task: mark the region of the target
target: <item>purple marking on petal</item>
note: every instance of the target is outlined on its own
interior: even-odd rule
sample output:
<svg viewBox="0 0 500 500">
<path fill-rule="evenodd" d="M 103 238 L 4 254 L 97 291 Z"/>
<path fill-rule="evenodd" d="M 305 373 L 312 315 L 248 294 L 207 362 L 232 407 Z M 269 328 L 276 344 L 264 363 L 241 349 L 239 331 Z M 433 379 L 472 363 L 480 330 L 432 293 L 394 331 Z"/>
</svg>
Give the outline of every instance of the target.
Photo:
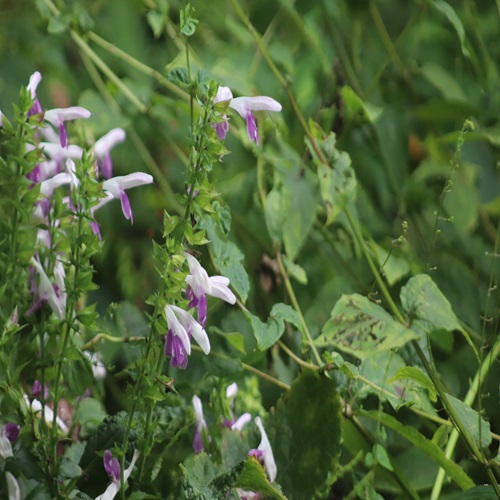
<svg viewBox="0 0 500 500">
<path fill-rule="evenodd" d="M 259 143 L 258 132 L 256 124 L 254 114 L 250 111 L 248 111 L 248 113 L 246 117 L 248 135 L 251 141 L 255 141 L 256 145 L 257 144 Z"/>
<path fill-rule="evenodd" d="M 106 472 L 111 480 L 116 483 L 120 481 L 120 464 L 117 458 L 113 457 L 111 451 L 105 450 L 103 458 L 104 466 Z"/>
<path fill-rule="evenodd" d="M 262 450 L 254 449 L 253 449 L 248 452 L 248 456 L 252 456 L 254 457 L 262 463 L 264 458 L 264 454 L 265 454 Z"/>
<path fill-rule="evenodd" d="M 231 428 L 234 423 L 234 418 L 230 421 L 225 418 L 224 417 L 222 424 L 225 428 Z"/>
<path fill-rule="evenodd" d="M 60 143 L 61 147 L 66 148 L 68 145 L 68 140 L 64 122 L 60 121 L 62 122 L 59 125 L 59 135 Z"/>
<path fill-rule="evenodd" d="M 201 426 L 197 425 L 193 440 L 193 448 L 196 454 L 197 453 L 201 453 L 204 449 L 202 439 L 201 430 Z"/>
<path fill-rule="evenodd" d="M 131 221 L 132 224 L 133 222 L 133 216 L 129 200 L 124 190 L 122 190 L 120 194 L 121 205 L 122 207 L 122 211 L 126 219 Z"/>
<path fill-rule="evenodd" d="M 218 137 L 221 141 L 225 139 L 228 131 L 229 130 L 229 126 L 227 118 L 226 117 L 225 121 L 216 123 L 211 125 L 215 128 Z"/>
<path fill-rule="evenodd" d="M 42 389 L 40 381 L 36 380 L 33 382 L 32 394 L 36 399 L 41 399 Z M 46 382 L 44 385 L 44 399 L 47 400 L 50 396 L 48 384 Z"/>
<path fill-rule="evenodd" d="M 172 367 L 176 367 L 182 369 L 186 369 L 188 362 L 188 356 L 185 350 L 181 340 L 178 336 L 174 334 L 170 329 L 165 338 L 164 351 L 166 356 L 171 359 L 170 363 Z"/>
<path fill-rule="evenodd" d="M 103 178 L 108 179 L 112 178 L 112 162 L 111 157 L 109 152 L 108 152 L 102 157 L 97 159 L 96 163 L 99 170 Z"/>
<path fill-rule="evenodd" d="M 33 103 L 33 104 L 28 112 L 27 116 L 29 117 L 40 114 L 44 111 L 43 110 L 39 101 L 36 97 Z"/>
<path fill-rule="evenodd" d="M 37 164 L 32 170 L 30 173 L 26 174 L 26 178 L 36 184 L 40 183 L 42 179 L 42 172 L 41 165 Z M 32 187 L 34 186 L 29 186 Z"/>
<path fill-rule="evenodd" d="M 207 303 L 206 294 L 203 293 L 199 298 L 198 301 L 198 322 L 204 327 L 206 326 L 207 314 Z"/>
<path fill-rule="evenodd" d="M 90 224 L 93 234 L 98 236 L 99 240 L 102 240 L 101 231 L 100 233 L 100 228 L 97 222 L 93 221 L 91 221 Z"/>
<path fill-rule="evenodd" d="M 193 308 L 198 306 L 198 297 L 196 297 L 192 288 L 190 285 L 188 285 L 185 292 L 187 297 L 189 301 L 189 308 Z"/>
<path fill-rule="evenodd" d="M 18 438 L 20 430 L 20 426 L 19 425 L 12 422 L 8 422 L 4 428 L 4 433 L 8 440 L 12 443 Z"/>
</svg>

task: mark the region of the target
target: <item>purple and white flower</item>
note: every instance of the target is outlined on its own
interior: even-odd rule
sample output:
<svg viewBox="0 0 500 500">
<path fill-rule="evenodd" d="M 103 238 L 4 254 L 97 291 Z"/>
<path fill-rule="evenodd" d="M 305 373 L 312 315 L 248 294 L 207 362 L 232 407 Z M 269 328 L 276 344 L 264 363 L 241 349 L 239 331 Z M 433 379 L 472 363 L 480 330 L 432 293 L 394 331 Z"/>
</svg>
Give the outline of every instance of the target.
<svg viewBox="0 0 500 500">
<path fill-rule="evenodd" d="M 33 103 L 28 113 L 28 117 L 34 115 L 39 114 L 43 112 L 41 105 L 37 97 L 36 91 L 39 84 L 42 78 L 42 76 L 40 72 L 37 71 L 31 75 L 27 88 L 30 93 Z"/>
<path fill-rule="evenodd" d="M 82 107 L 74 106 L 73 107 L 63 108 L 55 108 L 45 112 L 44 119 L 53 125 L 59 132 L 60 145 L 64 148 L 68 146 L 68 139 L 65 124 L 66 121 L 70 121 L 81 118 L 85 119 L 91 117 L 91 112 Z"/>
<path fill-rule="evenodd" d="M 193 448 L 196 454 L 202 452 L 204 448 L 203 443 L 203 433 L 205 432 L 207 437 L 210 442 L 211 438 L 208 432 L 208 427 L 204 418 L 202 404 L 200 399 L 197 395 L 193 395 L 192 402 L 196 419 L 196 423 L 195 432 L 193 440 Z"/>
<path fill-rule="evenodd" d="M 232 417 L 231 422 L 224 418 L 223 423 L 224 427 L 241 432 L 243 428 L 252 418 L 250 413 L 245 413 L 241 415 L 238 419 L 235 419 L 234 406 L 235 408 L 235 398 L 238 391 L 238 387 L 236 383 L 233 383 L 228 386 L 226 390 L 226 395 L 229 400 L 230 398 L 230 404 Z"/>
<path fill-rule="evenodd" d="M 38 301 L 40 303 L 47 302 L 59 320 L 64 319 L 65 311 L 65 304 L 66 300 L 64 290 L 61 290 L 61 296 L 58 295 L 54 286 L 50 281 L 41 264 L 36 259 L 32 257 L 30 261 L 37 273 L 39 277 L 39 281 L 37 289 Z"/>
<path fill-rule="evenodd" d="M 110 197 L 120 199 L 123 213 L 126 219 L 131 221 L 133 224 L 133 216 L 129 200 L 125 190 L 128 189 L 139 186 L 153 183 L 153 178 L 151 175 L 140 172 L 136 172 L 125 176 L 114 177 L 103 182 L 103 189 L 108 194 L 108 198 Z M 94 209 L 94 210 L 106 203 L 105 198 Z"/>
<path fill-rule="evenodd" d="M 96 159 L 96 165 L 98 170 L 105 179 L 110 179 L 112 175 L 112 163 L 110 154 L 110 150 L 116 145 L 124 141 L 126 136 L 126 134 L 124 130 L 120 128 L 114 128 L 97 141 L 94 146 L 94 152 Z"/>
<path fill-rule="evenodd" d="M 95 500 L 114 500 L 120 489 L 120 465 L 117 459 L 113 457 L 110 451 L 106 450 L 103 457 L 105 470 L 111 480 L 111 482 L 103 494 L 99 495 Z M 123 471 L 123 478 L 125 483 L 126 483 L 132 472 L 139 455 L 139 451 L 135 449 L 132 460 L 128 468 Z"/>
<path fill-rule="evenodd" d="M 214 100 L 214 104 L 220 102 L 229 101 L 228 106 L 236 111 L 240 116 L 246 120 L 247 126 L 247 132 L 250 140 L 259 143 L 258 131 L 253 111 L 265 111 L 280 112 L 282 108 L 281 104 L 272 98 L 267 96 L 241 97 L 234 98 L 229 87 L 219 86 L 218 92 Z M 228 129 L 228 123 L 226 115 L 223 115 L 224 120 L 214 125 L 219 139 L 223 140 L 226 136 Z"/>
<path fill-rule="evenodd" d="M 164 309 L 165 316 L 168 324 L 168 332 L 165 338 L 164 350 L 167 357 L 171 359 L 170 363 L 172 367 L 177 367 L 182 369 L 186 368 L 191 350 L 191 334 L 206 355 L 210 352 L 210 344 L 207 333 L 204 329 L 189 313 L 178 307 L 173 305 L 166 305 Z"/>
<path fill-rule="evenodd" d="M 207 309 L 207 303 L 206 294 L 223 300 L 231 304 L 236 303 L 236 297 L 228 287 L 230 280 L 223 276 L 215 276 L 209 277 L 206 271 L 192 255 L 185 253 L 184 255 L 188 263 L 190 273 L 186 278 L 187 287 L 186 290 L 186 295 L 189 300 L 189 307 L 198 309 L 198 321 L 204 326 L 206 325 Z"/>
<path fill-rule="evenodd" d="M 261 441 L 257 449 L 251 450 L 248 454 L 257 458 L 263 465 L 266 471 L 268 478 L 272 482 L 276 479 L 277 471 L 277 467 L 274 458 L 271 446 L 261 420 L 260 417 L 256 417 L 255 422 L 261 434 Z"/>
</svg>

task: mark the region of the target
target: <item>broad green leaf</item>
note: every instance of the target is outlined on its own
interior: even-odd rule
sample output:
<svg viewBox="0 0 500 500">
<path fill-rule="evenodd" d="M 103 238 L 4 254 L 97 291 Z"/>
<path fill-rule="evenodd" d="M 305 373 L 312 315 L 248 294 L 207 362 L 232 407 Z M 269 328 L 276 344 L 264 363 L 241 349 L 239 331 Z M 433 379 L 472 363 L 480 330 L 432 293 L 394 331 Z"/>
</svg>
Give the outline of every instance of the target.
<svg viewBox="0 0 500 500">
<path fill-rule="evenodd" d="M 337 349 L 362 359 L 375 353 L 397 348 L 418 337 L 416 333 L 402 325 L 382 308 L 365 297 L 358 294 L 343 295 L 334 307 L 331 313 L 331 317 L 325 325 L 321 333 L 314 342 L 319 347 L 332 346 Z"/>
<path fill-rule="evenodd" d="M 430 400 L 434 402 L 437 400 L 436 389 L 434 385 L 430 379 L 420 368 L 416 367 L 405 366 L 405 367 L 398 369 L 388 382 L 391 382 L 401 380 L 412 380 L 427 390 Z"/>
<path fill-rule="evenodd" d="M 248 312 L 245 314 L 252 327 L 254 335 L 257 341 L 258 348 L 263 351 L 271 347 L 280 338 L 284 331 L 284 322 L 286 321 L 292 324 L 298 328 L 301 326 L 299 317 L 297 313 L 290 305 L 279 303 L 274 305 L 271 311 L 269 319 L 266 323 L 262 322 L 258 317 Z"/>
<path fill-rule="evenodd" d="M 466 35 L 465 30 L 462 23 L 460 19 L 453 8 L 450 4 L 443 0 L 437 0 L 433 2 L 434 7 L 445 16 L 452 25 L 457 33 L 458 37 L 459 37 L 462 53 L 466 58 L 470 59 L 470 53 L 465 45 L 466 41 Z"/>
<path fill-rule="evenodd" d="M 363 416 L 380 423 L 400 434 L 417 447 L 424 451 L 432 460 L 440 465 L 457 485 L 463 490 L 474 486 L 473 480 L 469 477 L 461 467 L 446 457 L 443 451 L 435 444 L 426 438 L 413 427 L 407 426 L 402 424 L 393 416 L 377 411 L 371 411 L 357 410 L 358 416 Z"/>
<path fill-rule="evenodd" d="M 316 372 L 304 371 L 293 383 L 290 390 L 278 403 L 277 409 L 271 415 L 269 421 L 265 426 L 270 440 L 277 465 L 277 481 L 282 487 L 285 496 L 291 500 L 296 499 L 313 498 L 314 492 L 326 482 L 330 474 L 335 472 L 340 446 L 342 420 L 340 402 L 335 382 L 331 379 Z"/>
<path fill-rule="evenodd" d="M 400 294 L 400 298 L 403 308 L 411 320 L 412 329 L 427 334 L 431 334 L 440 330 L 452 331 L 456 330 L 460 331 L 474 351 L 477 357 L 477 351 L 469 336 L 461 326 L 453 311 L 449 302 L 439 289 L 430 276 L 422 274 L 412 277 L 402 288 Z"/>
<path fill-rule="evenodd" d="M 89 397 L 81 400 L 76 410 L 74 418 L 76 422 L 80 425 L 80 432 L 85 438 L 91 432 L 97 428 L 107 415 L 101 402 L 93 398 Z"/>
<path fill-rule="evenodd" d="M 211 217 L 206 216 L 203 220 L 211 246 L 215 262 L 221 274 L 229 279 L 232 287 L 238 294 L 244 303 L 247 299 L 249 290 L 249 281 L 248 276 L 242 262 L 244 255 L 234 243 L 228 240 L 221 230 L 216 224 Z"/>
<path fill-rule="evenodd" d="M 63 457 L 60 462 L 57 472 L 57 481 L 63 481 L 76 478 L 82 475 L 82 469 L 78 465 L 78 464 L 72 461 L 66 457 Z"/>
<path fill-rule="evenodd" d="M 253 491 L 264 494 L 265 498 L 274 499 L 283 499 L 285 498 L 276 488 L 272 486 L 268 479 L 264 468 L 256 458 L 248 456 L 244 463 L 243 469 L 237 481 L 237 487 L 241 488 L 247 491 Z"/>
<path fill-rule="evenodd" d="M 490 429 L 490 423 L 482 419 L 476 411 L 460 400 L 448 394 L 447 395 L 447 400 L 450 405 L 457 414 L 458 418 L 464 427 L 467 433 L 473 440 L 480 450 L 489 446 L 492 439 Z"/>
<path fill-rule="evenodd" d="M 214 498 L 210 485 L 216 475 L 216 470 L 214 465 L 209 457 L 205 452 L 196 455 L 192 455 L 187 458 L 181 466 L 184 475 L 183 488 L 186 498 L 194 498 L 210 500 Z"/>
</svg>

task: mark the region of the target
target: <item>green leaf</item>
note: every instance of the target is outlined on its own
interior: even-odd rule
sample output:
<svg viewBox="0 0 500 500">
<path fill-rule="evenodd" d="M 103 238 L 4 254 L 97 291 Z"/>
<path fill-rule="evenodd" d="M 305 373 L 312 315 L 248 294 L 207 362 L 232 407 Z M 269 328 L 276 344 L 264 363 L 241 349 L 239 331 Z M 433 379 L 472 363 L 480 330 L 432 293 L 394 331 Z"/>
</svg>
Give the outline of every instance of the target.
<svg viewBox="0 0 500 500">
<path fill-rule="evenodd" d="M 345 114 L 347 119 L 351 120 L 356 117 L 360 117 L 364 121 L 371 123 L 374 123 L 382 113 L 383 109 L 374 105 L 364 102 L 354 91 L 350 86 L 343 86 L 341 90 L 341 94 L 345 107 Z"/>
<path fill-rule="evenodd" d="M 315 339 L 315 344 L 320 347 L 333 346 L 337 349 L 362 359 L 375 353 L 397 348 L 418 337 L 416 333 L 402 325 L 382 308 L 359 294 L 343 295 L 336 304 L 331 313 L 331 317 L 325 325 L 321 334 Z"/>
<path fill-rule="evenodd" d="M 284 184 L 286 200 L 285 206 L 290 208 L 286 213 L 283 225 L 283 241 L 287 255 L 292 262 L 295 259 L 305 242 L 314 222 L 316 215 L 316 189 L 312 176 L 307 172 L 302 175 L 295 173 L 285 176 L 284 180 Z"/>
<path fill-rule="evenodd" d="M 237 487 L 241 488 L 247 491 L 253 491 L 264 494 L 266 498 L 283 499 L 285 498 L 276 488 L 272 486 L 268 479 L 264 468 L 255 457 L 248 457 L 245 461 L 243 470 L 238 478 Z"/>
<path fill-rule="evenodd" d="M 457 82 L 456 78 L 441 66 L 431 62 L 428 62 L 422 65 L 421 70 L 423 75 L 436 89 L 440 91 L 445 99 L 452 101 L 468 102 L 465 94 Z"/>
<path fill-rule="evenodd" d="M 454 28 L 459 38 L 461 47 L 462 53 L 466 58 L 470 59 L 470 53 L 465 45 L 466 41 L 466 35 L 465 30 L 461 21 L 452 6 L 443 0 L 435 0 L 432 5 L 447 18 Z"/>
<path fill-rule="evenodd" d="M 232 287 L 238 294 L 244 303 L 247 299 L 250 286 L 248 276 L 242 262 L 244 255 L 235 244 L 229 241 L 210 216 L 203 217 L 203 223 L 206 229 L 213 253 L 213 257 L 218 268 L 221 274 L 229 279 Z"/>
<path fill-rule="evenodd" d="M 436 402 L 437 398 L 435 386 L 430 379 L 420 368 L 416 367 L 412 367 L 406 366 L 406 367 L 398 369 L 388 382 L 409 379 L 414 381 L 428 391 L 429 397 L 431 401 Z"/>
<path fill-rule="evenodd" d="M 464 427 L 467 433 L 473 440 L 479 449 L 487 448 L 490 444 L 492 439 L 490 429 L 490 423 L 483 420 L 475 410 L 460 400 L 448 394 L 447 395 L 447 400 L 450 405 L 457 414 L 458 418 Z"/>
<path fill-rule="evenodd" d="M 79 424 L 81 428 L 80 432 L 82 432 L 84 437 L 97 428 L 107 415 L 101 402 L 93 398 L 89 397 L 81 400 L 76 410 L 74 419 Z"/>
<path fill-rule="evenodd" d="M 330 166 L 320 162 L 317 171 L 319 181 L 321 196 L 326 205 L 327 211 L 327 225 L 334 221 L 343 211 L 349 202 L 354 200 L 356 193 L 357 183 L 355 174 L 351 164 L 350 156 L 344 152 L 336 151 Z"/>
<path fill-rule="evenodd" d="M 378 261 L 382 272 L 387 279 L 388 284 L 392 286 L 402 279 L 402 278 L 410 273 L 410 266 L 407 260 L 401 257 L 397 257 L 391 252 L 390 254 L 383 248 L 379 245 L 372 243 L 371 247 L 376 255 Z"/>
<path fill-rule="evenodd" d="M 242 367 L 240 359 L 236 358 L 223 358 L 216 356 L 203 356 L 202 359 L 207 371 L 218 377 L 224 377 L 229 375 L 233 375 L 241 371 Z"/>
<path fill-rule="evenodd" d="M 306 271 L 299 265 L 293 262 L 285 255 L 283 257 L 283 262 L 288 273 L 292 277 L 299 283 L 306 286 L 308 281 Z"/>
<path fill-rule="evenodd" d="M 64 361 L 63 368 L 64 380 L 70 392 L 73 396 L 81 396 L 93 384 L 94 380 L 92 365 L 88 357 L 80 351 L 76 349 L 72 351 L 71 357 L 65 359 Z"/>
<path fill-rule="evenodd" d="M 431 334 L 440 330 L 452 331 L 456 330 L 460 331 L 474 351 L 477 357 L 477 351 L 472 341 L 467 333 L 461 326 L 453 311 L 449 302 L 439 289 L 430 276 L 422 274 L 412 277 L 402 288 L 400 294 L 400 298 L 403 308 L 412 321 L 411 324 L 413 330 L 427 334 Z"/>
<path fill-rule="evenodd" d="M 495 500 L 499 499 L 492 485 L 479 485 L 465 491 L 459 494 L 453 495 L 450 500 Z"/>
<path fill-rule="evenodd" d="M 78 477 L 82 475 L 82 469 L 75 463 L 66 457 L 63 457 L 60 462 L 57 475 L 57 481 L 64 481 L 68 479 L 73 479 Z"/>
<path fill-rule="evenodd" d="M 330 378 L 311 371 L 305 370 L 296 378 L 287 394 L 280 399 L 276 411 L 271 414 L 269 421 L 266 425 L 266 429 L 277 465 L 277 482 L 282 486 L 284 494 L 290 499 L 298 499 L 313 498 L 315 491 L 328 480 L 329 475 L 335 473 L 340 446 L 342 422 L 340 401 L 335 382 Z"/>
<path fill-rule="evenodd" d="M 433 461 L 439 464 L 459 487 L 464 490 L 474 486 L 474 482 L 464 471 L 461 467 L 446 457 L 443 451 L 435 444 L 426 438 L 413 427 L 403 425 L 394 417 L 379 411 L 371 411 L 357 410 L 357 415 L 367 417 L 395 431 L 426 453 Z"/>
<path fill-rule="evenodd" d="M 269 193 L 266 199 L 265 210 L 265 219 L 268 232 L 274 242 L 281 243 L 283 238 L 283 228 L 288 211 L 288 201 L 284 194 L 282 189 L 274 187 Z"/>
<path fill-rule="evenodd" d="M 300 319 L 297 313 L 290 305 L 279 303 L 274 305 L 271 311 L 269 319 L 266 323 L 262 322 L 258 317 L 248 312 L 244 313 L 252 326 L 253 333 L 257 341 L 258 348 L 263 351 L 274 345 L 284 332 L 284 322 L 287 321 L 300 329 Z"/>
</svg>

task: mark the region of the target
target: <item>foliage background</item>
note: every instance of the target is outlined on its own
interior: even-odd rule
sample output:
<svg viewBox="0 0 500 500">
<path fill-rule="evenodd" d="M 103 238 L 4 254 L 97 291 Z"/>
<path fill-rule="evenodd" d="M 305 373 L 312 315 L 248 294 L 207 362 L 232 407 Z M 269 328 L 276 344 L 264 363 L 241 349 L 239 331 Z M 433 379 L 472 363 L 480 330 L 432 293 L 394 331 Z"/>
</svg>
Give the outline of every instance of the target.
<svg viewBox="0 0 500 500">
<path fill-rule="evenodd" d="M 456 18 L 442 1 L 357 0 L 353 1 L 240 1 L 289 84 L 303 114 L 337 135 L 337 147 L 350 155 L 359 185 L 355 209 L 395 297 L 411 274 L 430 273 L 478 347 L 490 345 L 498 332 L 498 272 L 492 267 L 500 207 L 498 166 L 500 161 L 499 90 L 500 42 L 498 36 L 499 2 L 453 1 Z M 179 205 L 174 193 L 183 191 L 189 117 L 187 103 L 129 64 L 90 42 L 96 52 L 147 107 L 147 113 L 139 112 L 114 83 L 105 77 L 101 88 L 67 29 L 73 19 L 141 62 L 165 75 L 185 65 L 185 49 L 177 30 L 182 2 L 162 0 L 95 0 L 63 3 L 67 23 L 47 23 L 45 2 L 1 0 L 0 5 L 0 108 L 9 116 L 9 107 L 34 69 L 45 76 L 39 97 L 50 107 L 77 103 L 94 111 L 88 132 L 96 138 L 117 125 L 142 138 L 144 150 L 131 139 L 112 152 L 116 173 L 122 175 L 140 169 L 155 175 L 157 186 L 130 194 L 136 222 L 131 226 L 121 216 L 118 204 L 99 216 L 106 243 L 94 265 L 99 289 L 88 301 L 97 301 L 100 312 L 115 311 L 107 326 L 118 335 L 138 335 L 146 328 L 139 310 L 148 310 L 144 302 L 157 285 L 151 250 L 153 240 L 161 241 L 163 210 L 174 213 Z M 306 167 L 310 159 L 305 147 L 303 130 L 279 81 L 275 78 L 230 1 L 218 0 L 192 2 L 200 23 L 190 42 L 192 67 L 230 87 L 236 95 L 270 95 L 283 104 L 282 114 L 262 117 L 259 128 L 265 145 L 263 154 L 248 146 L 243 121 L 233 116 L 226 144 L 231 153 L 215 171 L 216 188 L 232 213 L 231 239 L 242 249 L 251 284 L 247 308 L 266 320 L 274 303 L 289 301 L 274 259 L 274 249 L 259 195 L 259 183 L 286 193 L 284 234 L 286 252 L 298 265 L 294 287 L 312 334 L 317 336 L 341 294 L 357 292 L 378 300 L 377 287 L 341 213 L 331 224 L 325 207 L 318 208 L 319 189 Z M 466 392 L 479 364 L 464 338 L 447 332 L 434 341 L 435 362 L 451 393 L 460 399 Z M 285 382 L 291 382 L 298 370 L 275 349 L 263 355 L 252 351 L 255 342 L 242 312 L 219 305 L 210 318 L 225 332 L 243 332 L 246 346 L 244 361 L 269 372 Z M 199 388 L 213 368 L 196 353 L 188 371 L 174 374 L 177 390 Z M 500 419 L 498 383 L 499 370 L 495 363 L 483 388 L 482 405 L 493 428 Z M 135 348 L 103 345 L 106 364 L 119 370 L 138 355 Z M 111 414 L 123 408 L 123 382 L 110 376 L 106 381 L 106 408 Z M 264 408 L 272 407 L 280 391 L 261 381 Z M 430 488 L 425 461 L 419 457 L 415 487 Z M 394 438 L 393 451 L 400 454 L 404 469 L 416 458 Z M 215 350 L 235 354 L 224 337 L 213 332 Z M 346 434 L 342 462 L 355 455 L 356 441 Z M 480 468 L 469 465 L 476 482 L 487 481 Z M 182 460 L 182 450 L 171 458 L 173 465 Z M 472 123 L 460 137 L 466 119 Z M 367 398 L 367 409 L 378 405 Z M 118 104 L 109 108 L 109 96 Z"/>
</svg>

